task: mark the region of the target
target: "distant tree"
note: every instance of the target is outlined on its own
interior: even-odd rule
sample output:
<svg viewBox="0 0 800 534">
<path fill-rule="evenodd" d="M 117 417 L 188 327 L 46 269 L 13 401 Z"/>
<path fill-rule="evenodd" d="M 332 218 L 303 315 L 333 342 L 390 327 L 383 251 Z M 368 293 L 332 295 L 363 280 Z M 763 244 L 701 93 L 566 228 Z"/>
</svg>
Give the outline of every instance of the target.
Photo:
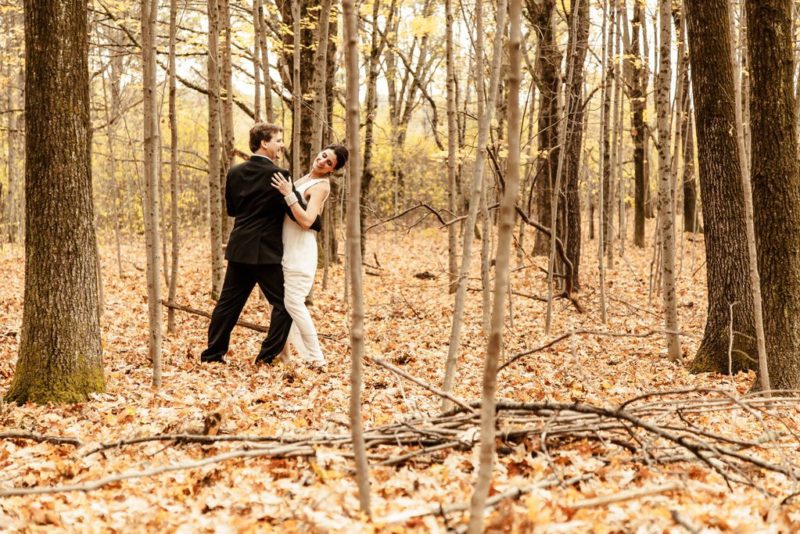
<svg viewBox="0 0 800 534">
<path fill-rule="evenodd" d="M 5 399 L 19 403 L 78 402 L 87 400 L 89 394 L 105 390 L 98 310 L 98 278 L 91 176 L 88 53 L 88 13 L 84 0 L 66 0 L 54 3 L 46 0 L 25 0 L 25 99 L 26 185 L 25 291 L 19 356 L 13 380 Z"/>
</svg>

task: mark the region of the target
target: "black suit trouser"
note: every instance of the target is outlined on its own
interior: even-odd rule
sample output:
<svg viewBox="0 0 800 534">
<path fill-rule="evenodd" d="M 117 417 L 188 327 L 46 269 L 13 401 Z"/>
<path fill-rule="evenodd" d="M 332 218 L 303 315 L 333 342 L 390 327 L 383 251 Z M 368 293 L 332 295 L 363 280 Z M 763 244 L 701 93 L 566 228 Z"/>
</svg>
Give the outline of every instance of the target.
<svg viewBox="0 0 800 534">
<path fill-rule="evenodd" d="M 257 362 L 269 363 L 280 353 L 287 341 L 292 322 L 284 304 L 284 282 L 282 266 L 278 264 L 260 265 L 252 265 L 229 261 L 220 297 L 213 311 L 208 331 L 208 347 L 201 355 L 201 359 L 210 359 L 223 356 L 228 350 L 231 331 L 236 324 L 244 306 L 257 283 L 272 307 L 269 329 L 267 336 L 262 343 L 261 349 L 256 359 Z"/>
</svg>

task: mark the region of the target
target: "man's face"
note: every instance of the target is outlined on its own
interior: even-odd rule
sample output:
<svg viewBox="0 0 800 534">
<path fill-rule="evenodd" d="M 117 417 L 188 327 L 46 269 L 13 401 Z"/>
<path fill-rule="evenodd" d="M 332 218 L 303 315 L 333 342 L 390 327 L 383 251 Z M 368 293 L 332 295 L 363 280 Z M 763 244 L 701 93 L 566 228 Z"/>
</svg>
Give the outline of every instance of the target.
<svg viewBox="0 0 800 534">
<path fill-rule="evenodd" d="M 262 141 L 261 143 L 262 147 L 266 153 L 267 157 L 275 161 L 279 158 L 284 147 L 282 132 L 278 132 L 274 133 L 270 141 Z"/>
</svg>

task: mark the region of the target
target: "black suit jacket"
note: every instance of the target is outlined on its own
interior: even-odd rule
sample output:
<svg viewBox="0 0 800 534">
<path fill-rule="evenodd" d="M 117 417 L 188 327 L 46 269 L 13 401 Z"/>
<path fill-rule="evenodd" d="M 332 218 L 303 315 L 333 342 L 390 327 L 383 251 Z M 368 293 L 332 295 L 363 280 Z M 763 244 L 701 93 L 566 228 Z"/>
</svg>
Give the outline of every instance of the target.
<svg viewBox="0 0 800 534">
<path fill-rule="evenodd" d="M 227 174 L 225 194 L 226 206 L 228 215 L 235 218 L 234 226 L 229 237 L 226 249 L 226 260 L 255 265 L 280 264 L 283 255 L 282 228 L 286 206 L 282 194 L 270 184 L 273 173 L 280 172 L 289 177 L 289 172 L 275 165 L 271 160 L 258 156 L 253 156 L 249 160 L 231 168 Z"/>
</svg>

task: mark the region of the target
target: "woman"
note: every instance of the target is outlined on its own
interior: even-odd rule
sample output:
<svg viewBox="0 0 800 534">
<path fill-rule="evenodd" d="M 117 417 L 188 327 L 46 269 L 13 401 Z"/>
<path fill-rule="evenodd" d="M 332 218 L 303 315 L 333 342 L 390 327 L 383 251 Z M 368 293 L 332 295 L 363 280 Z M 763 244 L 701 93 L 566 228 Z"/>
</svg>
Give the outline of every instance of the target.
<svg viewBox="0 0 800 534">
<path fill-rule="evenodd" d="M 293 218 L 285 217 L 283 228 L 283 245 L 284 249 L 282 263 L 284 275 L 285 294 L 284 298 L 285 306 L 293 321 L 289 340 L 304 361 L 313 366 L 321 366 L 325 364 L 315 327 L 305 301 L 313 285 L 317 264 L 317 251 L 316 234 L 321 229 L 319 217 L 330 192 L 329 175 L 345 165 L 349 155 L 347 148 L 341 145 L 329 145 L 318 154 L 309 173 L 299 179 L 293 185 L 277 172 L 272 179 L 272 185 L 282 193 L 291 210 Z"/>
</svg>

